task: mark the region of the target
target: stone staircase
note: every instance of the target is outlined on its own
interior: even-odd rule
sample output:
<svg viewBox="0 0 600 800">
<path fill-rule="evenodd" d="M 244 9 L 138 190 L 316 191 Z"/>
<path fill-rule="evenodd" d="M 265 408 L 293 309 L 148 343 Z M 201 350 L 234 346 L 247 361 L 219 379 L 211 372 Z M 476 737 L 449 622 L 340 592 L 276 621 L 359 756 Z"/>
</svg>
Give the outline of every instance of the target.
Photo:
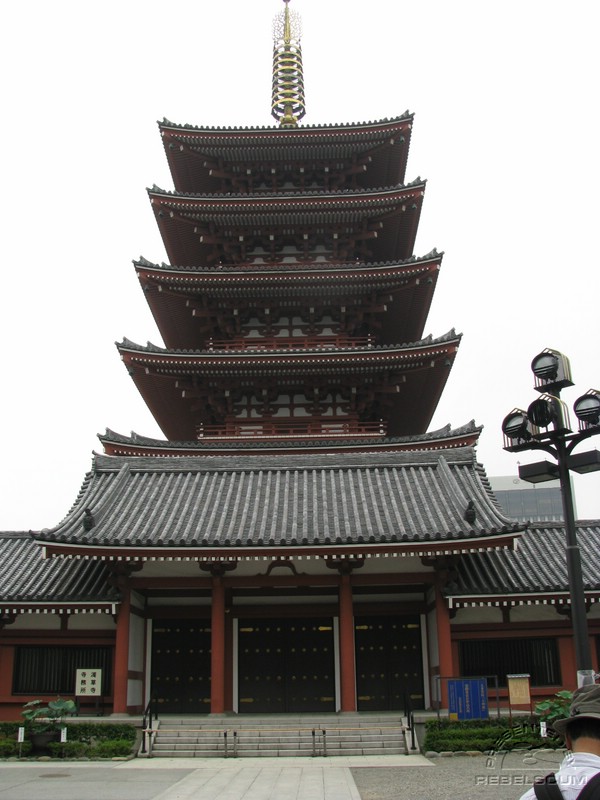
<svg viewBox="0 0 600 800">
<path fill-rule="evenodd" d="M 396 754 L 406 754 L 405 729 L 402 717 L 397 713 L 359 713 L 339 715 L 251 715 L 219 717 L 186 717 L 164 716 L 152 726 L 155 731 L 149 753 L 152 757 L 179 758 L 306 757 L 321 756 L 350 756 Z"/>
</svg>

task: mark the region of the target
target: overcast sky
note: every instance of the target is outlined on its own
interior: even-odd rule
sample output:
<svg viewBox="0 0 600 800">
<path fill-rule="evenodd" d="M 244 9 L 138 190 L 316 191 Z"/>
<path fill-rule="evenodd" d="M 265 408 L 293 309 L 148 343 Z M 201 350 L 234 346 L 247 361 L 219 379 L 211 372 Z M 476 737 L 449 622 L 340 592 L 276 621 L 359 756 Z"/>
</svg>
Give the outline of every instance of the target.
<svg viewBox="0 0 600 800">
<path fill-rule="evenodd" d="M 125 337 L 162 344 L 130 262 L 141 255 L 157 263 L 167 259 L 145 194 L 147 185 L 173 189 L 156 123 L 161 118 L 204 126 L 269 125 L 273 16 L 283 8 L 282 0 L 179 0 L 171 4 L 150 0 L 107 0 L 99 5 L 70 0 L 5 2 L 0 9 L 2 225 L 2 346 L 0 530 L 39 529 L 57 524 L 73 505 L 104 428 L 163 438 L 121 363 L 114 342 Z M 435 247 L 446 252 L 426 332 L 438 336 L 453 328 L 464 334 L 461 348 L 430 429 L 474 421 L 485 426 L 477 453 L 491 476 L 516 474 L 517 463 L 538 460 L 535 454 L 510 455 L 502 451 L 501 421 L 514 406 L 525 407 L 535 398 L 530 360 L 546 346 L 568 353 L 577 386 L 562 393 L 569 404 L 591 387 L 600 388 L 598 349 L 599 259 L 597 241 L 600 178 L 597 27 L 592 23 L 596 2 L 442 0 L 291 0 L 302 17 L 307 111 L 303 124 L 359 122 L 397 116 L 408 109 L 416 115 L 406 180 L 422 176 L 428 181 L 415 253 L 420 256 Z M 575 479 L 579 517 L 600 518 L 600 473 Z"/>
</svg>

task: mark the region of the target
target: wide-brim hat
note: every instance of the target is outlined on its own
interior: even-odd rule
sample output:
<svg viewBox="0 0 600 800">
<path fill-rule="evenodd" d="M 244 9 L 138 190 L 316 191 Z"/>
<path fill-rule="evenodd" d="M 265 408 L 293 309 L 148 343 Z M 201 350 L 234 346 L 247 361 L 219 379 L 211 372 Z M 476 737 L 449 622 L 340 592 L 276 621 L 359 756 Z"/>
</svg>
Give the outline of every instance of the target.
<svg viewBox="0 0 600 800">
<path fill-rule="evenodd" d="M 565 718 L 556 720 L 552 722 L 552 726 L 560 735 L 564 736 L 570 723 L 577 719 L 586 718 L 590 718 L 600 720 L 600 685 L 587 685 L 579 688 L 574 692 L 570 708 L 569 716 Z"/>
</svg>

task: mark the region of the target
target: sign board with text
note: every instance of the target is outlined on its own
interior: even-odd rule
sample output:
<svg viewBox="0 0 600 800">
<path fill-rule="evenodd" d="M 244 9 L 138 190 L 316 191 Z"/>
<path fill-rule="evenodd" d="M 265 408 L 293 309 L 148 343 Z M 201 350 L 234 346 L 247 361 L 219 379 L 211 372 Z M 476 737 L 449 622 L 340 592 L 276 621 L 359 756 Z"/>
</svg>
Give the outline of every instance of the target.
<svg viewBox="0 0 600 800">
<path fill-rule="evenodd" d="M 515 706 L 524 705 L 531 706 L 530 683 L 530 674 L 514 674 L 512 675 L 507 675 L 507 681 L 509 696 L 509 702 L 511 706 Z"/>
<path fill-rule="evenodd" d="M 102 669 L 76 669 L 75 696 L 88 696 L 97 697 L 101 696 L 102 680 Z"/>
<path fill-rule="evenodd" d="M 489 715 L 487 680 L 483 678 L 467 678 L 465 679 L 454 679 L 448 680 L 448 694 L 449 718 L 461 720 L 470 719 L 487 719 Z"/>
</svg>

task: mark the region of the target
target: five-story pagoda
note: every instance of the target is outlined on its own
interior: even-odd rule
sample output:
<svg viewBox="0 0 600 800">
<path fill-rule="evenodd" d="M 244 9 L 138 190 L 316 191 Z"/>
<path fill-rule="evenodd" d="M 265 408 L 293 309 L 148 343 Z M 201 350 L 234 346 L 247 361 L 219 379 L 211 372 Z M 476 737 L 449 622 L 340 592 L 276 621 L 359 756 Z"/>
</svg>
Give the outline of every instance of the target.
<svg viewBox="0 0 600 800">
<path fill-rule="evenodd" d="M 150 200 L 170 263 L 137 260 L 134 266 L 165 346 L 141 345 L 125 340 L 117 345 L 125 366 L 166 437 L 164 441 L 109 431 L 100 437 L 106 453 L 97 457 L 72 510 L 60 525 L 37 536 L 47 556 L 106 561 L 120 590 L 115 637 L 114 712 L 139 711 L 152 693 L 166 711 L 351 711 L 401 708 L 408 692 L 416 706 L 429 706 L 431 677 L 451 674 L 450 620 L 443 587 L 459 554 L 510 546 L 517 530 L 499 512 L 473 452 L 480 430 L 473 424 L 427 432 L 461 340 L 453 330 L 437 338 L 422 337 L 442 258 L 435 250 L 421 257 L 413 253 L 425 187 L 422 179 L 404 182 L 413 118 L 409 113 L 381 122 L 300 127 L 304 106 L 301 47 L 286 0 L 275 35 L 272 110 L 280 125 L 267 128 L 202 128 L 163 121 L 159 126 L 175 190 L 149 189 Z"/>
</svg>

